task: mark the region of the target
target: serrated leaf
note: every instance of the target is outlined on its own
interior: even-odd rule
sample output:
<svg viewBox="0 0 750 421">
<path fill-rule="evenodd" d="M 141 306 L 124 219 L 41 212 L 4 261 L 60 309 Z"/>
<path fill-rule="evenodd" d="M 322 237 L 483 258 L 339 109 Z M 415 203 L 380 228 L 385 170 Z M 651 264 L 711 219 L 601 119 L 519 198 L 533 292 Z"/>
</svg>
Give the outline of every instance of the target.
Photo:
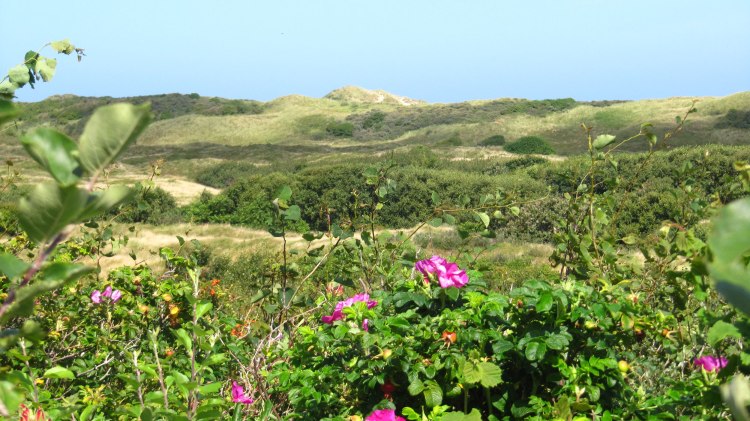
<svg viewBox="0 0 750 421">
<path fill-rule="evenodd" d="M 616 137 L 616 136 L 612 135 L 608 135 L 604 134 L 606 135 L 601 135 L 597 136 L 593 142 L 593 148 L 597 150 L 601 150 L 602 149 L 610 144 L 615 141 Z"/>
<path fill-rule="evenodd" d="M 443 221 L 441 218 L 434 218 L 429 221 L 429 225 L 433 227 L 438 227 L 442 225 Z"/>
<path fill-rule="evenodd" d="M 65 187 L 73 185 L 79 180 L 82 173 L 82 169 L 77 159 L 78 151 L 76 143 L 65 135 L 53 129 L 41 127 L 31 131 L 21 138 L 21 143 L 30 156 L 51 174 L 54 179 L 61 185 Z"/>
<path fill-rule="evenodd" d="M 518 216 L 520 213 L 520 208 L 517 206 L 511 206 L 510 209 L 511 213 L 515 216 Z"/>
<path fill-rule="evenodd" d="M 463 371 L 463 377 L 465 382 L 470 384 L 474 384 L 479 382 L 481 378 L 481 374 L 478 365 L 472 362 L 468 361 L 464 364 Z"/>
<path fill-rule="evenodd" d="M 502 380 L 502 370 L 498 366 L 493 363 L 489 362 L 480 362 L 478 366 L 481 372 L 481 376 L 480 381 L 481 385 L 485 387 L 493 387 L 499 384 Z"/>
<path fill-rule="evenodd" d="M 58 366 L 49 369 L 44 373 L 43 377 L 53 379 L 68 379 L 72 380 L 76 378 L 73 372 L 65 368 Z"/>
<path fill-rule="evenodd" d="M 10 281 L 20 276 L 25 273 L 29 266 L 29 264 L 21 260 L 10 254 L 2 253 L 0 256 L 0 273 L 6 276 Z"/>
<path fill-rule="evenodd" d="M 435 192 L 431 192 L 431 200 L 434 206 L 440 204 L 441 200 L 439 195 Z"/>
<path fill-rule="evenodd" d="M 707 339 L 709 343 L 712 347 L 716 347 L 721 341 L 727 338 L 741 338 L 742 336 L 737 327 L 732 324 L 719 320 L 710 328 L 707 335 Z"/>
<path fill-rule="evenodd" d="M 19 203 L 19 219 L 22 227 L 28 234 L 31 239 L 40 243 L 50 239 L 70 223 L 76 222 L 88 195 L 85 191 L 74 186 L 66 187 L 61 187 L 56 183 L 49 182 L 36 185 L 27 198 L 22 198 Z"/>
<path fill-rule="evenodd" d="M 41 76 L 43 81 L 46 82 L 50 81 L 54 77 L 57 63 L 56 59 L 42 57 L 38 57 L 36 61 L 35 67 L 35 71 Z"/>
<path fill-rule="evenodd" d="M 432 380 L 426 382 L 423 392 L 425 398 L 425 402 L 428 408 L 432 408 L 438 406 L 442 403 L 442 399 L 443 395 L 442 390 L 439 384 Z"/>
<path fill-rule="evenodd" d="M 424 389 L 424 385 L 419 378 L 416 378 L 408 385 L 407 390 L 411 396 L 415 396 L 421 393 Z"/>
<path fill-rule="evenodd" d="M 447 224 L 454 225 L 456 222 L 456 220 L 454 216 L 446 213 L 442 215 L 444 220 Z"/>
<path fill-rule="evenodd" d="M 11 68 L 8 72 L 8 76 L 11 82 L 15 84 L 19 87 L 23 86 L 30 81 L 30 77 L 28 68 L 24 65 L 18 65 Z"/>
<path fill-rule="evenodd" d="M 79 149 L 81 165 L 91 174 L 97 173 L 113 162 L 141 133 L 151 121 L 150 105 L 146 104 L 136 106 L 125 103 L 118 103 L 98 108 L 93 114 L 86 125 L 80 138 Z"/>
</svg>

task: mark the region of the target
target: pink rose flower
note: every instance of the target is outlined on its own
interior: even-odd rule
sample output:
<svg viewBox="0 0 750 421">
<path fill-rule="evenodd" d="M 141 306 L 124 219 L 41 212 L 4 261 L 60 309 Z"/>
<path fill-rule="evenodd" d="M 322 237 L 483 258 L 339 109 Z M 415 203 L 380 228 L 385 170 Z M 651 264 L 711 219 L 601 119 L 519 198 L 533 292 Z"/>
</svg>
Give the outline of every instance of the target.
<svg viewBox="0 0 750 421">
<path fill-rule="evenodd" d="M 249 404 L 247 405 L 251 404 L 255 401 L 251 397 L 247 396 L 244 391 L 244 388 L 234 381 L 232 383 L 231 396 L 232 394 L 232 401 L 236 403 Z"/>
<path fill-rule="evenodd" d="M 91 294 L 90 298 L 94 304 L 100 304 L 102 300 L 102 295 L 100 291 L 98 290 L 94 290 Z"/>
<path fill-rule="evenodd" d="M 370 309 L 377 305 L 377 301 L 371 300 L 369 299 L 369 295 L 363 293 L 361 294 L 357 294 L 354 296 L 343 301 L 338 302 L 333 312 L 330 316 L 322 316 L 321 319 L 322 322 L 328 324 L 332 324 L 334 321 L 343 319 L 343 308 L 352 306 L 356 302 L 367 302 L 367 308 Z"/>
<path fill-rule="evenodd" d="M 403 417 L 397 416 L 396 417 L 395 410 L 391 409 L 383 409 L 377 410 L 372 412 L 364 421 L 407 421 Z"/>
<path fill-rule="evenodd" d="M 112 288 L 111 286 L 107 286 L 102 294 L 103 297 L 110 298 L 112 293 Z"/>
<path fill-rule="evenodd" d="M 362 328 L 364 331 L 369 332 L 369 320 L 365 318 L 362 323 Z"/>
<path fill-rule="evenodd" d="M 720 356 L 721 357 L 707 356 L 702 356 L 695 359 L 694 364 L 699 367 L 709 372 L 719 371 L 722 367 L 723 369 L 727 364 L 727 358 Z"/>
<path fill-rule="evenodd" d="M 442 289 L 452 287 L 460 288 L 464 286 L 468 283 L 468 276 L 465 271 L 460 269 L 455 263 L 446 261 L 445 259 L 439 256 L 432 256 L 431 258 L 416 262 L 415 268 L 423 274 L 425 283 L 430 283 L 430 276 L 436 276 Z"/>
<path fill-rule="evenodd" d="M 112 303 L 117 303 L 115 302 L 119 301 L 122 296 L 122 294 L 120 290 L 115 290 L 113 291 L 112 291 L 110 299 L 111 299 Z"/>
</svg>

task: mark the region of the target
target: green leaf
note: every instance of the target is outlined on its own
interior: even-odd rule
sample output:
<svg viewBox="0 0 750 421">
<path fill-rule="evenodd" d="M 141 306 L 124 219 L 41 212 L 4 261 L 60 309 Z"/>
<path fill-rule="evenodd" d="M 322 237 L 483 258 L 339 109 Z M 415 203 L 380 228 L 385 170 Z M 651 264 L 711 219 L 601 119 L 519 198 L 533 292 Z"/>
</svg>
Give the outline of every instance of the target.
<svg viewBox="0 0 750 421">
<path fill-rule="evenodd" d="M 11 82 L 20 87 L 21 87 L 30 81 L 29 69 L 24 65 L 18 65 L 8 70 L 8 76 Z"/>
<path fill-rule="evenodd" d="M 94 268 L 85 265 L 62 262 L 54 262 L 43 269 L 40 274 L 40 278 L 46 281 L 59 281 L 65 283 L 75 280 L 85 275 L 94 271 Z"/>
<path fill-rule="evenodd" d="M 482 362 L 476 363 L 470 362 L 466 362 L 463 371 L 463 376 L 466 383 L 472 384 L 479 383 L 485 387 L 494 387 L 502 381 L 502 370 L 495 364 L 488 362 Z"/>
<path fill-rule="evenodd" d="M 94 404 L 91 404 L 86 407 L 80 414 L 78 418 L 79 421 L 86 421 L 91 420 L 95 410 L 97 409 L 98 405 Z"/>
<path fill-rule="evenodd" d="M 299 221 L 301 218 L 301 211 L 300 207 L 296 205 L 293 205 L 284 211 L 284 218 L 285 220 L 294 221 Z"/>
<path fill-rule="evenodd" d="M 13 119 L 20 114 L 20 110 L 11 102 L 6 100 L 0 99 L 0 125 L 4 124 L 4 123 Z M 0 94 L 2 94 L 2 90 L 0 90 Z"/>
<path fill-rule="evenodd" d="M 18 86 L 7 79 L 0 81 L 0 97 L 8 99 L 13 99 L 15 91 L 18 87 Z"/>
<path fill-rule="evenodd" d="M 76 143 L 65 135 L 53 129 L 42 127 L 32 131 L 21 137 L 21 142 L 24 148 L 34 160 L 47 170 L 58 183 L 65 187 L 75 184 L 80 178 L 82 170 L 77 159 L 78 152 Z"/>
<path fill-rule="evenodd" d="M 537 361 L 542 360 L 546 352 L 546 344 L 539 342 L 533 341 L 528 343 L 525 349 L 525 354 L 526 358 L 530 361 Z"/>
<path fill-rule="evenodd" d="M 476 218 L 477 216 L 485 226 L 486 228 L 489 226 L 490 222 L 490 218 L 486 213 L 482 212 L 475 212 Z"/>
<path fill-rule="evenodd" d="M 222 383 L 220 382 L 215 382 L 213 383 L 209 383 L 198 387 L 198 389 L 199 393 L 203 395 L 214 394 L 221 390 L 222 388 Z"/>
<path fill-rule="evenodd" d="M 478 366 L 481 372 L 481 376 L 480 381 L 481 385 L 485 387 L 493 387 L 499 384 L 502 380 L 502 370 L 498 366 L 493 363 L 489 362 L 480 362 Z"/>
<path fill-rule="evenodd" d="M 0 319 L 0 326 L 5 324 L 5 322 L 15 317 L 23 317 L 31 315 L 33 312 L 34 301 L 36 297 L 44 293 L 59 288 L 64 282 L 64 280 L 39 280 L 16 290 L 16 298 L 13 303 Z"/>
<path fill-rule="evenodd" d="M 442 403 L 442 396 L 443 398 L 442 390 L 439 384 L 432 380 L 428 380 L 425 385 L 426 386 L 423 392 L 425 399 L 426 405 L 430 408 L 438 406 Z"/>
<path fill-rule="evenodd" d="M 593 148 L 597 150 L 600 150 L 615 141 L 616 136 L 612 135 L 600 135 L 596 137 L 596 138 L 593 142 Z"/>
<path fill-rule="evenodd" d="M 80 138 L 80 143 L 79 147 L 81 164 L 89 173 L 94 174 L 102 170 L 114 161 L 141 133 L 146 127 L 151 119 L 149 103 L 137 106 L 125 103 L 119 103 L 97 108 L 86 125 Z"/>
<path fill-rule="evenodd" d="M 411 382 L 407 388 L 407 390 L 411 396 L 415 396 L 422 392 L 424 389 L 424 385 L 418 377 L 415 377 L 413 381 Z"/>
<path fill-rule="evenodd" d="M 435 218 L 429 221 L 429 225 L 433 227 L 438 227 L 442 225 L 443 221 L 441 218 Z"/>
<path fill-rule="evenodd" d="M 728 337 L 735 338 L 741 338 L 742 336 L 738 329 L 732 324 L 719 320 L 710 328 L 707 335 L 707 339 L 709 343 L 712 347 L 716 347 L 721 341 Z"/>
<path fill-rule="evenodd" d="M 48 240 L 61 231 L 65 226 L 76 221 L 88 196 L 86 192 L 73 186 L 63 188 L 56 184 L 48 182 L 36 185 L 27 198 L 22 198 L 18 204 L 20 225 L 28 234 L 31 239 L 40 243 Z"/>
<path fill-rule="evenodd" d="M 29 265 L 14 256 L 10 254 L 2 253 L 0 256 L 0 273 L 6 276 L 10 280 L 14 279 L 21 276 L 28 269 Z"/>
<path fill-rule="evenodd" d="M 435 191 L 431 192 L 431 200 L 433 204 L 437 206 L 441 201 L 440 197 Z"/>
<path fill-rule="evenodd" d="M 126 186 L 119 185 L 114 186 L 102 191 L 97 191 L 88 195 L 86 199 L 86 204 L 84 208 L 78 216 L 78 220 L 80 221 L 94 217 L 107 211 L 132 198 L 134 192 Z"/>
<path fill-rule="evenodd" d="M 549 349 L 557 350 L 561 350 L 569 344 L 568 338 L 561 334 L 554 334 L 547 337 L 545 341 L 546 344 Z"/>
<path fill-rule="evenodd" d="M 202 301 L 196 305 L 196 318 L 199 319 L 203 316 L 213 308 L 213 304 L 210 302 L 206 301 Z"/>
<path fill-rule="evenodd" d="M 511 213 L 515 216 L 518 216 L 520 213 L 520 208 L 517 206 L 511 206 L 510 209 Z"/>
<path fill-rule="evenodd" d="M 225 353 L 219 353 L 217 354 L 213 354 L 208 357 L 204 362 L 204 364 L 208 366 L 222 363 L 227 361 L 228 359 Z"/>
<path fill-rule="evenodd" d="M 443 214 L 443 218 L 447 224 L 454 225 L 456 222 L 455 216 L 445 213 Z"/>
<path fill-rule="evenodd" d="M 40 56 L 36 59 L 35 69 L 37 73 L 41 75 L 43 81 L 48 82 L 54 77 L 57 63 L 56 59 L 49 58 L 45 58 Z"/>
<path fill-rule="evenodd" d="M 724 207 L 715 219 L 713 231 L 708 240 L 708 244 L 713 254 L 713 260 L 708 267 L 711 276 L 714 280 L 718 291 L 727 301 L 748 315 L 750 315 L 750 274 L 745 259 L 750 249 L 750 236 L 747 232 L 750 228 L 750 198 L 745 198 L 734 202 Z"/>
<path fill-rule="evenodd" d="M 53 42 L 51 42 L 50 45 L 53 49 L 59 53 L 62 53 L 68 55 L 72 53 L 75 49 L 68 39 Z"/>
<path fill-rule="evenodd" d="M 554 302 L 554 298 L 551 292 L 545 290 L 540 296 L 536 304 L 536 311 L 540 313 L 548 312 L 552 309 Z"/>
<path fill-rule="evenodd" d="M 461 412 L 445 412 L 440 419 L 442 421 L 482 421 L 482 417 L 480 411 L 475 408 L 468 414 Z"/>
<path fill-rule="evenodd" d="M 750 420 L 750 413 L 747 408 L 750 403 L 750 383 L 746 377 L 740 374 L 734 376 L 731 382 L 723 384 L 720 388 L 722 397 L 724 401 L 729 407 L 736 420 Z"/>
<path fill-rule="evenodd" d="M 183 347 L 185 347 L 189 354 L 192 354 L 193 350 L 193 344 L 191 339 L 185 329 L 180 329 L 174 332 L 178 340 Z"/>
<path fill-rule="evenodd" d="M 72 380 L 76 378 L 73 372 L 65 368 L 58 366 L 56 366 L 44 372 L 43 377 L 53 379 L 68 379 Z"/>
<path fill-rule="evenodd" d="M 277 192 L 275 196 L 278 199 L 286 201 L 290 200 L 292 195 L 292 191 L 290 187 L 285 185 L 284 184 Z"/>
</svg>

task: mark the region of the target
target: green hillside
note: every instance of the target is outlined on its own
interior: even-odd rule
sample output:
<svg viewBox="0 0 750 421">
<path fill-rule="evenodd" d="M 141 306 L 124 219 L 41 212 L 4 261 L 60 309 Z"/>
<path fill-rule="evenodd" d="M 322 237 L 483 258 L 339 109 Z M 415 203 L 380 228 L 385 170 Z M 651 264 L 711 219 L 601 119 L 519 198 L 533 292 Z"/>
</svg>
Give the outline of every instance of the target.
<svg viewBox="0 0 750 421">
<path fill-rule="evenodd" d="M 321 98 L 292 95 L 265 102 L 203 97 L 196 95 L 169 94 L 128 98 L 57 96 L 35 103 L 21 103 L 25 113 L 14 126 L 6 127 L 0 137 L 0 146 L 6 156 L 17 156 L 16 140 L 18 135 L 34 125 L 52 125 L 74 135 L 78 134 L 89 115 L 98 106 L 113 102 L 126 101 L 136 103 L 151 102 L 156 120 L 123 161 L 130 164 L 143 164 L 158 158 L 165 158 L 175 172 L 184 172 L 225 160 L 244 160 L 258 165 L 325 160 L 353 159 L 396 151 L 405 151 L 419 145 L 444 151 L 457 159 L 468 159 L 506 155 L 502 146 L 482 147 L 482 142 L 492 136 L 502 136 L 510 143 L 527 135 L 544 138 L 558 155 L 571 155 L 585 151 L 586 143 L 580 127 L 581 122 L 593 127 L 596 133 L 609 133 L 623 137 L 637 133 L 642 122 L 652 122 L 657 134 L 673 126 L 675 117 L 684 113 L 696 98 L 698 112 L 691 115 L 690 122 L 672 146 L 707 144 L 741 145 L 750 143 L 750 91 L 724 97 L 676 98 L 650 100 L 581 102 L 570 99 L 535 100 L 503 99 L 446 104 L 432 104 L 387 93 L 346 86 Z M 645 150 L 645 142 L 630 144 L 630 150 Z"/>
</svg>

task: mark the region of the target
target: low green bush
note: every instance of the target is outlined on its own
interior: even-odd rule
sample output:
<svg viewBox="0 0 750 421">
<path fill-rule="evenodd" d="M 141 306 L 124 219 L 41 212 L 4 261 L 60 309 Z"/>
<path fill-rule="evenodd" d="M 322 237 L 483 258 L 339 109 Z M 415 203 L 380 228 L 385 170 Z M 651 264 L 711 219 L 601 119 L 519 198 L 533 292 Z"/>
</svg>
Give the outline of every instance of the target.
<svg viewBox="0 0 750 421">
<path fill-rule="evenodd" d="M 555 153 L 554 149 L 543 138 L 536 136 L 526 136 L 504 146 L 506 151 L 518 154 L 525 154 L 523 155 L 531 154 L 550 155 Z"/>
<path fill-rule="evenodd" d="M 483 140 L 478 144 L 481 146 L 501 146 L 505 145 L 506 141 L 504 136 L 502 135 L 493 135 Z"/>
</svg>

